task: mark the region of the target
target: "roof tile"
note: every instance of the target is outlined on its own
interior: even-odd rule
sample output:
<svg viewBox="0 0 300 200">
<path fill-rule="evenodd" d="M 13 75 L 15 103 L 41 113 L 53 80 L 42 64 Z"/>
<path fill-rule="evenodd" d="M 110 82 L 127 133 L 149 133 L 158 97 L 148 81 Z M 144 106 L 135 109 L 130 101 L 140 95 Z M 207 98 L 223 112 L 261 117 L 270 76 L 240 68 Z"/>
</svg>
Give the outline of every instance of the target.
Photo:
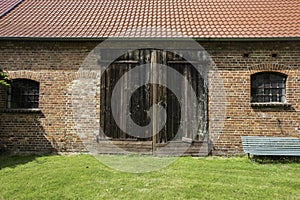
<svg viewBox="0 0 300 200">
<path fill-rule="evenodd" d="M 300 0 L 294 0 L 218 0 L 126 0 L 24 0 L 23 2 L 5 15 L 0 18 L 0 37 L 92 37 L 96 38 L 107 37 L 188 37 L 211 38 L 222 38 L 277 37 L 300 37 Z M 7 11 L 16 0 L 0 0 L 0 13 Z"/>
<path fill-rule="evenodd" d="M 0 18 L 9 12 L 19 4 L 23 1 L 21 0 L 0 0 Z"/>
</svg>

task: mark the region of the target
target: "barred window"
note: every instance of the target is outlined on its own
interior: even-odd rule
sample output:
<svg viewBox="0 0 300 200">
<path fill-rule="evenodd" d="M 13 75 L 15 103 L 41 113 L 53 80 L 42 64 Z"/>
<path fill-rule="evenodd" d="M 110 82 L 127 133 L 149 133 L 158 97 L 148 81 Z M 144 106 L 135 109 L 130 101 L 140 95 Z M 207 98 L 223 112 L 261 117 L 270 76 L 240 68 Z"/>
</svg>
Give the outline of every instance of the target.
<svg viewBox="0 0 300 200">
<path fill-rule="evenodd" d="M 11 81 L 11 87 L 9 91 L 8 98 L 8 108 L 38 108 L 39 102 L 39 82 L 27 79 L 15 79 Z"/>
<path fill-rule="evenodd" d="M 286 80 L 287 76 L 283 74 L 275 72 L 262 72 L 254 74 L 251 77 L 251 102 L 256 103 L 277 102 L 285 103 L 286 101 Z"/>
</svg>

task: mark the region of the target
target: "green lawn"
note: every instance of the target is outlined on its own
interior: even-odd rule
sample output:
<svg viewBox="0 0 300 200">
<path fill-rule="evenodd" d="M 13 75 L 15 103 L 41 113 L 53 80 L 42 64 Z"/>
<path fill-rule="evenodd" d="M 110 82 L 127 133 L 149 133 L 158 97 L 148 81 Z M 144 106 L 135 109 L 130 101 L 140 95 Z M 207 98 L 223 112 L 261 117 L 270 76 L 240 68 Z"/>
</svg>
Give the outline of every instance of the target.
<svg viewBox="0 0 300 200">
<path fill-rule="evenodd" d="M 88 155 L 75 155 L 71 156 L 43 156 L 39 157 L 29 156 L 0 156 L 0 199 L 144 199 L 256 199 L 300 199 L 300 163 L 288 163 L 260 164 L 252 162 L 245 157 L 241 158 L 229 158 L 213 157 L 201 158 L 183 157 L 177 160 L 167 167 L 157 171 L 146 173 L 125 173 L 110 168 L 102 164 L 92 156 Z M 114 160 L 117 156 L 105 156 Z"/>
</svg>

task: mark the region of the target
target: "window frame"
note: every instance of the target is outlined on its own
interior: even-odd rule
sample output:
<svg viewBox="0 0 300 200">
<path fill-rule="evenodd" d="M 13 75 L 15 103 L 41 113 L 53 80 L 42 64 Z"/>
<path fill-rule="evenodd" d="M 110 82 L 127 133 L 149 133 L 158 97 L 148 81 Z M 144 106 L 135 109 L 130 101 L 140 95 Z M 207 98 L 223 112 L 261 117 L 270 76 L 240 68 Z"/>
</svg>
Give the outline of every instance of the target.
<svg viewBox="0 0 300 200">
<path fill-rule="evenodd" d="M 252 106 L 282 106 L 289 105 L 287 102 L 287 86 L 286 84 L 288 76 L 285 74 L 279 72 L 269 71 L 261 71 L 263 72 L 258 72 L 251 75 L 250 80 L 250 102 Z"/>
<path fill-rule="evenodd" d="M 22 78 L 18 78 L 10 81 L 10 86 L 8 90 L 7 101 L 7 108 L 11 110 L 39 110 L 40 84 L 39 82 L 31 79 Z M 22 85 L 22 87 L 19 86 Z"/>
</svg>

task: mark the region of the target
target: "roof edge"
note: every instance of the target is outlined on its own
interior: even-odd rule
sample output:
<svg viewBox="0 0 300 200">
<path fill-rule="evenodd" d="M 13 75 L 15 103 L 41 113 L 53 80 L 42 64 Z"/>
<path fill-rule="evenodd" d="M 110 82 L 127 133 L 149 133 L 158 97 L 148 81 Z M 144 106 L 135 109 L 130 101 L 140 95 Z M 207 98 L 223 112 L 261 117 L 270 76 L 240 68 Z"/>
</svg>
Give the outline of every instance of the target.
<svg viewBox="0 0 300 200">
<path fill-rule="evenodd" d="M 73 42 L 80 41 L 84 42 L 103 41 L 107 39 L 114 40 L 136 40 L 134 41 L 145 40 L 180 40 L 193 39 L 196 41 L 203 41 L 201 42 L 208 41 L 215 41 L 213 42 L 222 41 L 226 42 L 235 41 L 247 42 L 256 41 L 300 41 L 300 36 L 298 37 L 235 37 L 227 37 L 229 38 L 223 37 L 218 38 L 210 37 L 212 38 L 196 37 L 186 37 L 188 38 L 182 37 L 151 37 L 147 38 L 139 37 L 1 37 L 0 35 L 0 41 L 54 41 L 58 41 Z"/>
<path fill-rule="evenodd" d="M 300 41 L 300 36 L 298 37 L 239 37 L 233 38 L 235 37 L 225 38 L 193 38 L 197 41 L 250 41 L 248 42 L 255 41 Z"/>
<path fill-rule="evenodd" d="M 12 5 L 9 9 L 4 12 L 0 14 L 0 19 L 4 16 L 9 13 L 20 4 L 24 1 L 23 0 L 19 0 L 19 1 Z"/>
</svg>

